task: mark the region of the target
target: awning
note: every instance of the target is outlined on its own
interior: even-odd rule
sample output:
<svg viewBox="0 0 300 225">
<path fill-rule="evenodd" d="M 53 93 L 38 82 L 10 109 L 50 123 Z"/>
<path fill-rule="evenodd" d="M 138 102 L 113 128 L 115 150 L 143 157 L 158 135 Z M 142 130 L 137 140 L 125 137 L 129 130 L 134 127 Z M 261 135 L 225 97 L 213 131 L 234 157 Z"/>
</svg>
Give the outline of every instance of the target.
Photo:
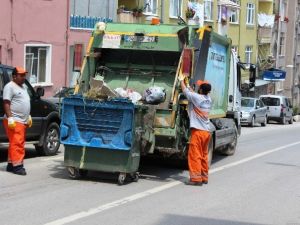
<svg viewBox="0 0 300 225">
<path fill-rule="evenodd" d="M 218 0 L 218 5 L 223 5 L 227 7 L 236 9 L 240 9 L 240 5 L 236 4 L 236 3 L 229 0 Z"/>
<path fill-rule="evenodd" d="M 285 80 L 286 75 L 286 71 L 281 70 L 273 68 L 270 69 L 263 72 L 263 80 L 274 81 L 281 81 Z"/>
</svg>

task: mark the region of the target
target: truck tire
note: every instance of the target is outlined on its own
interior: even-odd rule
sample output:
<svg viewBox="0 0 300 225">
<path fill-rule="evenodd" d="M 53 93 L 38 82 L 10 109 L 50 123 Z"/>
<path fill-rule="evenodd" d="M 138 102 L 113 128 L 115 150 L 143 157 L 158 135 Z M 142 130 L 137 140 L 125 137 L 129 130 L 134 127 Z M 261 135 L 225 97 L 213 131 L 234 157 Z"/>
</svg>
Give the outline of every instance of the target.
<svg viewBox="0 0 300 225">
<path fill-rule="evenodd" d="M 39 155 L 47 156 L 51 156 L 56 154 L 60 146 L 60 141 L 59 139 L 60 135 L 60 131 L 59 126 L 56 122 L 53 122 L 49 123 L 46 129 L 44 136 L 43 144 L 41 146 L 37 145 L 35 145 L 35 148 Z"/>
<path fill-rule="evenodd" d="M 228 144 L 226 149 L 223 152 L 222 150 L 222 154 L 229 156 L 234 154 L 235 153 L 238 137 L 238 133 L 236 128 L 235 126 L 234 137 L 232 143 Z"/>
</svg>

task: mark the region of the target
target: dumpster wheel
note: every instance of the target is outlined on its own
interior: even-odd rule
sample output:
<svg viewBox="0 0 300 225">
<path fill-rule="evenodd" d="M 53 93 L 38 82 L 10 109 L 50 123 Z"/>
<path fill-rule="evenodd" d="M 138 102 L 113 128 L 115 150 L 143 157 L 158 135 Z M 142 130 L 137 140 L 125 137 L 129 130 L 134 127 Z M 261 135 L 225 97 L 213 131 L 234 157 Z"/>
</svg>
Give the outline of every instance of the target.
<svg viewBox="0 0 300 225">
<path fill-rule="evenodd" d="M 131 173 L 130 176 L 132 181 L 137 182 L 138 182 L 139 178 L 139 172 L 134 172 L 136 173 Z"/>
<path fill-rule="evenodd" d="M 126 177 L 126 173 L 122 173 L 122 171 L 119 175 L 118 179 L 118 183 L 119 185 L 123 185 L 125 181 Z"/>
<path fill-rule="evenodd" d="M 87 176 L 88 170 L 84 170 L 69 166 L 67 168 L 68 173 L 70 178 L 74 179 L 78 179 L 83 178 Z"/>
</svg>

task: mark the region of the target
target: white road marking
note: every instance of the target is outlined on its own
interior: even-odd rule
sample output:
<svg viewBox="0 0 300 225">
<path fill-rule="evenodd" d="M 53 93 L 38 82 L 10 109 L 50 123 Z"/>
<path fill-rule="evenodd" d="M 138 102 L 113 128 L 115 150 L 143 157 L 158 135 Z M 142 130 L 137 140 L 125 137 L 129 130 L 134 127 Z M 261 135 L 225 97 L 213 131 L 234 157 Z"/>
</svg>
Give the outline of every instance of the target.
<svg viewBox="0 0 300 225">
<path fill-rule="evenodd" d="M 139 199 L 143 198 L 162 191 L 169 189 L 182 183 L 182 181 L 172 181 L 172 182 L 165 184 L 161 186 L 144 191 L 115 201 L 99 206 L 95 208 L 88 209 L 87 211 L 83 211 L 51 222 L 44 224 L 47 225 L 61 225 L 65 224 L 96 214 L 109 209 L 120 206 Z M 210 170 L 210 174 L 211 174 L 242 164 L 269 154 L 286 149 L 287 148 L 300 144 L 300 141 L 299 141 L 270 150 L 254 155 L 232 163 L 226 164 L 228 165 L 218 167 Z"/>
</svg>

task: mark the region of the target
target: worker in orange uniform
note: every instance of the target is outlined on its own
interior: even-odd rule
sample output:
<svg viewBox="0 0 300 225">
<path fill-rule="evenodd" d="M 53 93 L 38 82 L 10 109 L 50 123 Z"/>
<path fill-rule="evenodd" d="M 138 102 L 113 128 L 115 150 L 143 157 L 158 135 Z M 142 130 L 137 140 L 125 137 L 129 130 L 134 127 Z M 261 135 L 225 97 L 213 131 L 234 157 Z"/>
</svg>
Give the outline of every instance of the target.
<svg viewBox="0 0 300 225">
<path fill-rule="evenodd" d="M 15 174 L 22 175 L 26 175 L 26 171 L 23 165 L 23 161 L 25 156 L 25 136 L 26 128 L 32 126 L 32 120 L 30 114 L 30 98 L 28 94 L 25 86 L 23 85 L 25 81 L 27 72 L 21 67 L 17 67 L 13 69 L 12 77 L 12 81 L 6 84 L 3 90 L 3 97 L 4 111 L 5 113 L 3 122 L 9 141 L 8 158 L 8 162 L 6 170 Z"/>
<path fill-rule="evenodd" d="M 184 80 L 186 76 L 180 75 L 179 78 L 181 85 L 182 90 L 188 101 L 188 113 L 190 121 L 191 134 L 188 153 L 188 160 L 190 179 L 186 184 L 191 185 L 200 185 L 208 183 L 208 172 L 209 168 L 208 163 L 208 147 L 210 139 L 209 124 L 209 120 L 208 116 L 211 108 L 212 102 L 211 98 L 207 95 L 211 90 L 211 85 L 206 81 L 202 81 L 198 80 L 196 84 L 199 86 L 198 93 L 195 92 L 189 88 L 187 88 Z"/>
</svg>

